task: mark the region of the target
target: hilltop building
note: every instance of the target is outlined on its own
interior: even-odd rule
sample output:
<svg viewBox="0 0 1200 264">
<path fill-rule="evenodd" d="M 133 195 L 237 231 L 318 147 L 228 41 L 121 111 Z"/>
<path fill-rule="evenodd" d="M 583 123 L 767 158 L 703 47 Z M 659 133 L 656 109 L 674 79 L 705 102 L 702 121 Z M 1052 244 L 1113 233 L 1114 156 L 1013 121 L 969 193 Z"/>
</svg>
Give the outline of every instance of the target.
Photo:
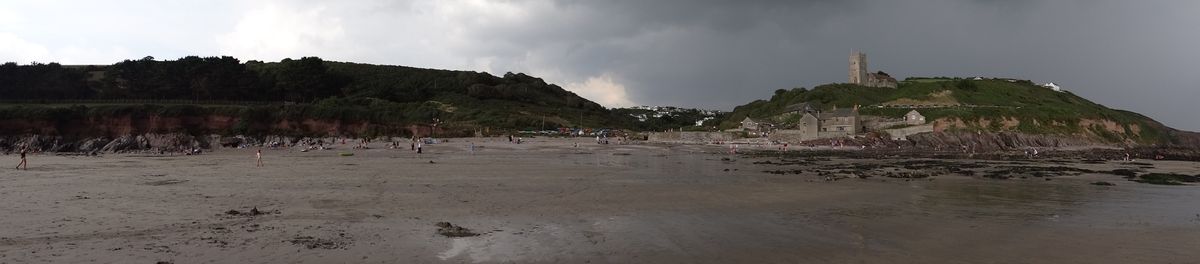
<svg viewBox="0 0 1200 264">
<path fill-rule="evenodd" d="M 854 84 L 871 87 L 875 87 L 898 88 L 898 81 L 886 73 L 880 71 L 875 73 L 871 73 L 868 71 L 866 54 L 859 52 L 853 52 L 850 57 L 849 83 Z"/>
</svg>

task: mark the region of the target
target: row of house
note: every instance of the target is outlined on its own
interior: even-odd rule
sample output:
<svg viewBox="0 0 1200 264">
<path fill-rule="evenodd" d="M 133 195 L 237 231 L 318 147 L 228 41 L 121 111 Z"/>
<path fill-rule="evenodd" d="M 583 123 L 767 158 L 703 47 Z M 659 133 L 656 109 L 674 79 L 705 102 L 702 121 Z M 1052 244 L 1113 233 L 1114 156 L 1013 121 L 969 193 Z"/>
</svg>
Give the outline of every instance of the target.
<svg viewBox="0 0 1200 264">
<path fill-rule="evenodd" d="M 786 141 L 805 140 L 854 136 L 867 132 L 881 130 L 892 127 L 904 125 L 916 126 L 926 124 L 925 117 L 915 110 L 906 113 L 902 119 L 886 119 L 878 117 L 872 117 L 870 121 L 864 124 L 864 117 L 859 114 L 858 105 L 851 108 L 840 108 L 834 107 L 829 110 L 825 110 L 817 104 L 808 102 L 791 105 L 785 108 L 785 112 L 775 118 L 781 120 L 793 119 L 798 121 L 779 124 L 762 120 L 757 120 L 747 117 L 742 120 L 741 126 L 738 130 L 765 135 L 773 139 L 780 138 Z"/>
</svg>

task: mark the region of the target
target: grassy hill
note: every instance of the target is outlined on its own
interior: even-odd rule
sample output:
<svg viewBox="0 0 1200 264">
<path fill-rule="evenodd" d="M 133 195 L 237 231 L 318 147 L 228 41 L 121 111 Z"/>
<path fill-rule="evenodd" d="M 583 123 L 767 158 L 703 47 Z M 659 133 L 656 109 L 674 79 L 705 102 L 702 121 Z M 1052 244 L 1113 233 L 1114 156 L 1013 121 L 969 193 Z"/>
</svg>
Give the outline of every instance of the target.
<svg viewBox="0 0 1200 264">
<path fill-rule="evenodd" d="M 608 127 L 624 124 L 628 119 L 618 119 L 606 108 L 538 78 L 519 73 L 496 76 L 487 73 L 325 61 L 314 57 L 287 59 L 279 62 L 241 61 L 231 57 L 187 57 L 176 60 L 158 60 L 148 57 L 138 60 L 127 60 L 112 65 L 66 66 L 53 63 L 25 65 L 10 63 L 0 65 L 0 118 L 22 118 L 53 123 L 71 122 L 78 119 L 120 115 L 184 117 L 221 115 L 239 118 L 246 129 L 216 132 L 261 134 L 287 132 L 253 129 L 255 124 L 312 119 L 381 124 L 397 127 L 411 124 L 426 125 L 438 120 L 442 126 L 460 129 L 523 130 L 563 127 Z"/>
<path fill-rule="evenodd" d="M 1013 131 L 1026 133 L 1082 136 L 1104 142 L 1154 144 L 1171 142 L 1174 130 L 1140 114 L 1109 108 L 1082 98 L 1068 91 L 1058 92 L 1024 80 L 990 79 L 979 80 L 950 78 L 911 78 L 902 82 L 897 89 L 865 87 L 849 84 L 830 84 L 808 89 L 777 90 L 769 100 L 758 100 L 735 108 L 721 124 L 722 128 L 735 127 L 743 117 L 770 118 L 783 112 L 788 105 L 804 102 L 818 102 L 824 106 L 849 107 L 860 105 L 860 114 L 893 117 L 899 117 L 912 109 L 917 109 L 930 120 L 944 124 L 951 129 L 977 131 Z"/>
</svg>

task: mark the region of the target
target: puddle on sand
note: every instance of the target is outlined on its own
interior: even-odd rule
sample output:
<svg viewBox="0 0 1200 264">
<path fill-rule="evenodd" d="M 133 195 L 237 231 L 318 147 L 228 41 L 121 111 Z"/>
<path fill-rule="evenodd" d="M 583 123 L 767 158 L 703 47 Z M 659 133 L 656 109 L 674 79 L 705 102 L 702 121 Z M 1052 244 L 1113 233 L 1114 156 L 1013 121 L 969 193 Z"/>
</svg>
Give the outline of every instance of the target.
<svg viewBox="0 0 1200 264">
<path fill-rule="evenodd" d="M 555 256 L 555 249 L 542 243 L 555 244 L 550 242 L 557 241 L 561 242 L 566 238 L 561 236 L 561 229 L 556 227 L 544 227 L 536 234 L 527 231 L 516 234 L 506 232 L 498 232 L 475 237 L 453 238 L 448 249 L 438 254 L 438 259 L 445 260 L 466 257 L 472 262 L 537 262 L 536 256 Z"/>
</svg>

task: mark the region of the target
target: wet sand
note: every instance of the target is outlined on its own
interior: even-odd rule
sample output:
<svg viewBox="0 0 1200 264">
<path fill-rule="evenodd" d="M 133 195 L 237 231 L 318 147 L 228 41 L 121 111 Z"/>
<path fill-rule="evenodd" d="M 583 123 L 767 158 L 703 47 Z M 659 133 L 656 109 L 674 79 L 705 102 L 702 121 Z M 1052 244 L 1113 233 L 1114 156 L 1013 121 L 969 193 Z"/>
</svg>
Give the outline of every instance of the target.
<svg viewBox="0 0 1200 264">
<path fill-rule="evenodd" d="M 833 157 L 784 163 L 787 158 L 726 154 L 724 148 L 692 145 L 597 145 L 589 139 L 538 139 L 517 145 L 500 139 L 453 139 L 448 143 L 427 145 L 425 154 L 379 148 L 353 151 L 348 144 L 324 151 L 264 150 L 265 168 L 254 168 L 254 149 L 228 149 L 197 156 L 106 155 L 101 157 L 32 155 L 28 171 L 0 170 L 0 263 L 409 263 L 1115 263 L 1200 263 L 1200 186 L 1163 186 L 1135 183 L 1104 173 L 1001 179 L 984 178 L 985 169 L 974 176 L 939 173 L 926 178 L 853 177 L 855 165 L 912 163 L 911 159 L 852 159 Z M 1134 166 L 1149 172 L 1200 173 L 1200 162 L 1144 161 L 1149 166 L 1113 161 L 1095 163 L 1030 161 L 1020 166 L 1063 166 L 1103 171 Z M 480 235 L 454 238 L 438 234 L 437 222 L 450 222 Z M 957 160 L 961 163 L 986 163 L 993 167 L 1013 165 L 1002 161 Z M 0 157 L 3 162 L 16 165 L 16 155 Z M 899 172 L 904 169 L 884 166 L 874 170 Z M 1109 181 L 1117 186 L 1095 186 L 1096 181 Z M 478 146 L 475 153 L 468 152 L 468 140 Z M 796 173 L 767 173 L 772 170 L 800 170 Z M 836 172 L 841 166 L 852 171 L 849 176 Z"/>
</svg>

